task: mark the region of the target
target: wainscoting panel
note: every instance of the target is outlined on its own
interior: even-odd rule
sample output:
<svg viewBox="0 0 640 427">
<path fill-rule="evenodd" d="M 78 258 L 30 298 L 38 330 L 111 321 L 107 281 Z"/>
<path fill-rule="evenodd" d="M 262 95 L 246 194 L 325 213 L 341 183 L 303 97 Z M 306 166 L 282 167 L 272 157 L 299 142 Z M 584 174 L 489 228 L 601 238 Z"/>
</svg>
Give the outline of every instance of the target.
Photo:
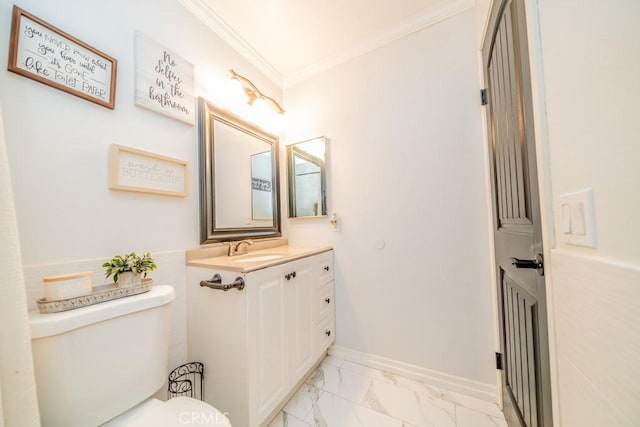
<svg viewBox="0 0 640 427">
<path fill-rule="evenodd" d="M 640 419 L 640 328 L 640 268 L 597 259 L 574 255 L 554 249 L 551 253 L 558 368 L 560 413 L 562 425 L 606 425 L 627 426 L 636 425 Z"/>
</svg>

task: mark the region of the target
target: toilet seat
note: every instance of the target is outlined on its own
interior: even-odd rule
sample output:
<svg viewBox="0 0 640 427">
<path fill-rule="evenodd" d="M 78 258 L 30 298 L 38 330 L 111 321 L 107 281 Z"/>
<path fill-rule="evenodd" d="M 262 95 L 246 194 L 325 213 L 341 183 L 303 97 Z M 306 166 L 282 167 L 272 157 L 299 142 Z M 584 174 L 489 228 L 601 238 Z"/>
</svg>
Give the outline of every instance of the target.
<svg viewBox="0 0 640 427">
<path fill-rule="evenodd" d="M 177 397 L 164 402 L 153 398 L 149 399 L 110 421 L 102 425 L 102 427 L 165 427 L 188 426 L 202 426 L 231 427 L 228 418 L 214 407 L 204 402 L 189 397 Z"/>
</svg>

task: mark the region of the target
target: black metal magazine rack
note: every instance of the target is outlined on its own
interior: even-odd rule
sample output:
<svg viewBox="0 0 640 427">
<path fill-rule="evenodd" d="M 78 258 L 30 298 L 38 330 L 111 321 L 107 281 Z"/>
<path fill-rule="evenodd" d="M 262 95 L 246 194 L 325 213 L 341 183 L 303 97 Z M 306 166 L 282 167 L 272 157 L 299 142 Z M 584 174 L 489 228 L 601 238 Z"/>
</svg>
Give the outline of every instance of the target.
<svg viewBox="0 0 640 427">
<path fill-rule="evenodd" d="M 204 399 L 203 383 L 204 379 L 204 365 L 199 362 L 191 362 L 182 365 L 176 368 L 169 374 L 168 381 L 168 398 L 170 399 L 174 397 L 183 396 L 194 398 L 203 401 Z"/>
</svg>

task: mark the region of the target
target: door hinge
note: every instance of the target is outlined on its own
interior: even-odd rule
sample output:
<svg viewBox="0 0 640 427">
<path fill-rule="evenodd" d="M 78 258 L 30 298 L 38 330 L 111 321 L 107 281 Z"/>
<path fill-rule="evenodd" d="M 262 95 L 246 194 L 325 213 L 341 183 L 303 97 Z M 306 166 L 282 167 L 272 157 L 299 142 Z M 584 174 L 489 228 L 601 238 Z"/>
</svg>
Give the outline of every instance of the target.
<svg viewBox="0 0 640 427">
<path fill-rule="evenodd" d="M 499 370 L 503 370 L 502 355 L 501 353 L 497 352 L 495 353 L 496 357 L 496 369 Z"/>
<path fill-rule="evenodd" d="M 481 89 L 481 105 L 483 105 L 483 106 L 488 104 L 487 91 L 487 89 Z"/>
</svg>

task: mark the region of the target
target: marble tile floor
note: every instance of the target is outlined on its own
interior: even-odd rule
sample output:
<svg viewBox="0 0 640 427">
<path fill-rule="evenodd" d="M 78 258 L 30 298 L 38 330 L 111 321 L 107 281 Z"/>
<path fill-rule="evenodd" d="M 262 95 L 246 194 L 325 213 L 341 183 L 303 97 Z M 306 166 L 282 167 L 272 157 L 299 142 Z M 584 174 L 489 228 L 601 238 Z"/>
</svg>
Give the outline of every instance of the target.
<svg viewBox="0 0 640 427">
<path fill-rule="evenodd" d="M 448 391 L 410 379 L 367 367 L 331 356 L 327 356 L 318 368 L 300 388 L 269 426 L 274 427 L 480 427 L 507 427 L 503 414 L 497 405 L 457 393 Z"/>
</svg>

